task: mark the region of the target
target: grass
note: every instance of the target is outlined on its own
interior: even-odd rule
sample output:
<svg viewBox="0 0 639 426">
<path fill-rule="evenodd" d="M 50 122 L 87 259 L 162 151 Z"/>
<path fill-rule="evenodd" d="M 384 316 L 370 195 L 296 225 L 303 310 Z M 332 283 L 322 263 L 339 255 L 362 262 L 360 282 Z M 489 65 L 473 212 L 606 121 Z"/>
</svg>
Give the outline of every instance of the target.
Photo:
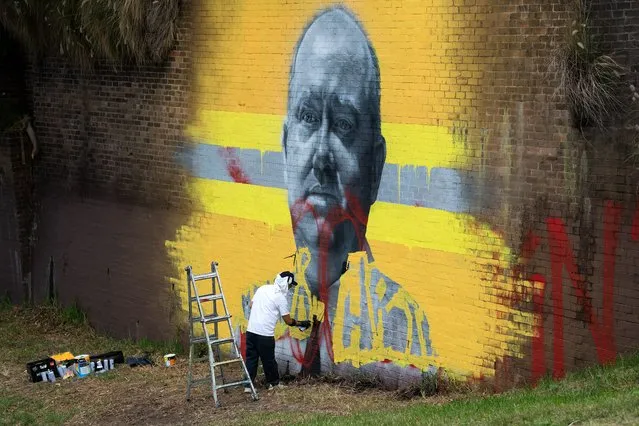
<svg viewBox="0 0 639 426">
<path fill-rule="evenodd" d="M 182 353 L 175 368 L 163 368 L 160 357 L 168 351 L 175 352 L 175 345 L 144 341 L 117 340 L 98 335 L 88 326 L 82 311 L 74 307 L 64 310 L 53 307 L 16 308 L 0 304 L 0 405 L 0 424 L 183 424 L 276 425 L 289 424 L 312 425 L 354 425 L 450 424 L 507 425 L 516 424 L 551 425 L 639 424 L 639 356 L 620 358 L 614 366 L 592 368 L 570 375 L 563 381 L 544 380 L 535 389 L 521 389 L 498 395 L 483 395 L 476 391 L 469 393 L 441 394 L 406 399 L 406 394 L 384 391 L 344 380 L 319 379 L 297 379 L 287 389 L 272 392 L 259 387 L 260 401 L 254 402 L 238 388 L 219 395 L 223 406 L 215 411 L 210 393 L 206 387 L 195 388 L 191 402 L 185 402 L 186 361 Z M 95 353 L 112 350 L 122 350 L 126 356 L 147 352 L 157 362 L 155 367 L 131 368 L 122 365 L 107 374 L 50 383 L 29 383 L 24 367 L 26 362 L 65 350 L 75 353 Z"/>
<path fill-rule="evenodd" d="M 398 410 L 390 410 L 361 413 L 346 417 L 330 416 L 318 416 L 311 420 L 300 424 L 311 425 L 365 425 L 369 424 L 384 425 L 410 424 L 435 425 L 443 424 L 450 425 L 462 424 L 485 425 L 510 425 L 514 424 L 549 425 L 639 424 L 639 355 L 626 358 L 620 358 L 615 365 L 603 367 L 599 366 L 571 374 L 565 380 L 559 381 L 549 379 L 543 380 L 535 389 L 521 389 L 498 395 L 483 397 L 467 397 L 441 405 L 421 404 Z"/>
<path fill-rule="evenodd" d="M 629 377 L 621 380 L 614 380 L 615 384 L 611 386 L 605 373 L 576 387 L 574 380 L 568 379 L 566 383 L 556 384 L 546 384 L 534 390 L 516 391 L 501 395 L 481 398 L 473 398 L 455 401 L 439 406 L 425 404 L 400 410 L 357 414 L 349 417 L 322 416 L 305 423 L 309 425 L 320 424 L 337 424 L 361 425 L 374 423 L 378 425 L 405 424 L 448 424 L 503 425 L 520 424 L 543 425 L 610 424 L 637 424 L 639 420 L 639 389 L 637 385 L 637 360 Z"/>
</svg>

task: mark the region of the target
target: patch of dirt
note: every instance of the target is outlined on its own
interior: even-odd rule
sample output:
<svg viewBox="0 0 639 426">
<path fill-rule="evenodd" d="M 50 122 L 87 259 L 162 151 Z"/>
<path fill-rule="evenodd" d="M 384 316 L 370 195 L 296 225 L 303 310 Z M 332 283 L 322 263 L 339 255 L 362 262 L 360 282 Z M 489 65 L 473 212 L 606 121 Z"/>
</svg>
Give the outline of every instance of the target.
<svg viewBox="0 0 639 426">
<path fill-rule="evenodd" d="M 412 403 L 397 400 L 392 392 L 370 389 L 358 391 L 343 385 L 312 381 L 293 381 L 285 389 L 269 390 L 258 388 L 260 400 L 254 401 L 240 387 L 229 389 L 227 393 L 220 391 L 218 395 L 222 406 L 216 409 L 209 386 L 202 384 L 193 389 L 190 401 L 186 401 L 187 362 L 180 359 L 175 367 L 169 368 L 160 366 L 131 368 L 126 365 L 118 365 L 116 369 L 101 376 L 92 376 L 82 379 L 75 378 L 51 383 L 30 383 L 26 377 L 23 365 L 1 363 L 0 370 L 9 374 L 2 377 L 8 379 L 8 386 L 13 393 L 42 403 L 58 412 L 70 410 L 74 414 L 68 424 L 103 424 L 107 423 L 128 424 L 207 424 L 221 422 L 228 424 L 245 424 L 251 417 L 260 416 L 260 424 L 285 424 L 295 420 L 302 420 L 309 415 L 316 413 L 343 415 L 359 411 L 379 409 L 390 404 L 396 408 Z M 268 414 L 274 414 L 270 420 Z"/>
<path fill-rule="evenodd" d="M 364 411 L 378 410 L 387 407 L 400 408 L 426 399 L 399 400 L 397 393 L 371 388 L 362 388 L 348 382 L 317 379 L 295 379 L 285 389 L 269 390 L 258 386 L 259 400 L 255 401 L 239 387 L 217 393 L 222 406 L 216 410 L 209 385 L 203 384 L 193 388 L 191 400 L 186 402 L 187 358 L 183 355 L 179 357 L 175 366 L 170 368 L 163 367 L 160 352 L 150 355 L 156 366 L 132 368 L 125 364 L 116 365 L 115 370 L 81 379 L 75 378 L 48 383 L 30 383 L 25 367 L 26 362 L 42 358 L 46 354 L 69 350 L 73 353 L 97 353 L 101 351 L 122 349 L 126 358 L 141 352 L 131 342 L 114 340 L 97 335 L 87 326 L 65 324 L 52 312 L 17 310 L 10 313 L 5 312 L 0 315 L 0 346 L 6 349 L 0 351 L 0 379 L 4 383 L 0 395 L 17 396 L 57 412 L 69 413 L 71 417 L 67 424 L 227 424 L 231 425 L 248 424 L 277 425 L 300 421 L 319 413 L 341 415 Z M 198 364 L 196 378 L 205 376 L 208 363 Z M 427 399 L 431 403 L 438 403 L 451 398 L 436 397 Z M 238 373 L 240 369 L 230 370 L 226 368 L 225 377 Z M 32 327 L 35 321 L 40 327 Z"/>
</svg>

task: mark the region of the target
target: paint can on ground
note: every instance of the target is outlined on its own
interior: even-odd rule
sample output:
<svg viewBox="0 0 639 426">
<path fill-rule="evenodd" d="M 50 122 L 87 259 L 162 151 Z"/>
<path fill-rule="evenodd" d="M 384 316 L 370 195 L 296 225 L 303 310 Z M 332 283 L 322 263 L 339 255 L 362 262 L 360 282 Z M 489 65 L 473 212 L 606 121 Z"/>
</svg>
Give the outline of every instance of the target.
<svg viewBox="0 0 639 426">
<path fill-rule="evenodd" d="M 166 367 L 171 367 L 175 365 L 176 361 L 176 355 L 174 354 L 167 354 L 165 355 L 164 356 L 164 363 Z"/>
<path fill-rule="evenodd" d="M 76 367 L 76 375 L 81 378 L 88 376 L 91 372 L 92 372 L 90 363 L 86 360 L 83 358 L 81 358 L 77 360 Z"/>
</svg>

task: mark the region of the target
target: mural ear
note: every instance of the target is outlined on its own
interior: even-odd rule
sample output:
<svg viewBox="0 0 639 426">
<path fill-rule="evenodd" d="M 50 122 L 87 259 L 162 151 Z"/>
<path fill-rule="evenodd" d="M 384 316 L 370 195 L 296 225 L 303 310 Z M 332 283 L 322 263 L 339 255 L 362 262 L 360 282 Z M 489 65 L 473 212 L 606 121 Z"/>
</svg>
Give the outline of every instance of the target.
<svg viewBox="0 0 639 426">
<path fill-rule="evenodd" d="M 372 159 L 373 163 L 371 171 L 371 186 L 370 201 L 372 205 L 376 201 L 381 180 L 381 178 L 386 156 L 386 143 L 385 138 L 381 135 L 379 135 L 373 148 L 373 154 Z"/>
</svg>

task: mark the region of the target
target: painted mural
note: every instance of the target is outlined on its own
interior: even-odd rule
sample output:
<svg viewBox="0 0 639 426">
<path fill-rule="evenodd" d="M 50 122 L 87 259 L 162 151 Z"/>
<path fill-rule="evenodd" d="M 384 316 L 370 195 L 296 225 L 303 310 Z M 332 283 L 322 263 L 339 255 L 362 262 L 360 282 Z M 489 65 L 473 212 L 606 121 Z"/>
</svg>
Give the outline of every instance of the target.
<svg viewBox="0 0 639 426">
<path fill-rule="evenodd" d="M 255 289 L 271 280 L 280 270 L 294 270 L 299 284 L 290 296 L 292 317 L 313 320 L 313 328 L 303 331 L 280 324 L 276 330 L 278 363 L 282 372 L 344 372 L 357 368 L 398 378 L 418 377 L 441 367 L 456 375 L 471 377 L 493 376 L 495 362 L 505 357 L 521 357 L 534 334 L 536 313 L 502 301 L 502 294 L 533 294 L 534 283 L 506 273 L 516 260 L 498 233 L 472 216 L 473 173 L 481 159 L 468 137 L 476 127 L 467 116 L 462 122 L 453 120 L 470 107 L 473 91 L 455 82 L 450 69 L 457 69 L 472 79 L 481 73 L 477 64 L 465 64 L 448 54 L 441 37 L 453 30 L 446 17 L 454 12 L 441 2 L 443 12 L 417 23 L 406 19 L 419 4 L 395 10 L 393 17 L 377 13 L 387 2 L 375 1 L 328 7 L 317 1 L 291 6 L 269 1 L 267 19 L 261 2 L 222 5 L 215 1 L 201 18 L 194 42 L 195 64 L 194 116 L 188 131 L 192 146 L 177 161 L 185 162 L 193 174 L 189 185 L 196 212 L 167 246 L 176 266 L 176 283 L 184 288 L 182 270 L 186 263 L 205 271 L 212 259 L 218 260 L 235 325 L 243 332 L 248 316 L 248 304 Z M 408 25 L 400 32 L 388 23 L 395 19 Z"/>
</svg>

